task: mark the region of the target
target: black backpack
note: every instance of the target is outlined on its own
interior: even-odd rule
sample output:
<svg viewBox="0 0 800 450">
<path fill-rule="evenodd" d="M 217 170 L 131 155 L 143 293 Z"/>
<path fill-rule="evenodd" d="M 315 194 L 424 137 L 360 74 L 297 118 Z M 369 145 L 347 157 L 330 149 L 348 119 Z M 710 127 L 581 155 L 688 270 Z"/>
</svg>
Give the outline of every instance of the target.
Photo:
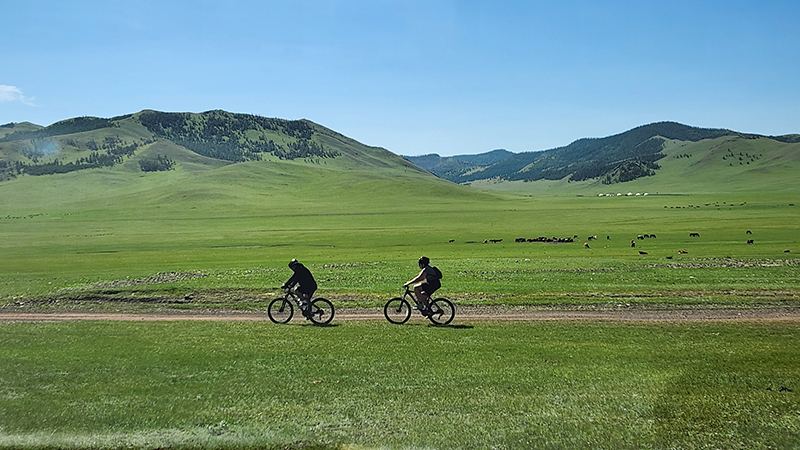
<svg viewBox="0 0 800 450">
<path fill-rule="evenodd" d="M 442 279 L 443 278 L 443 274 L 442 273 L 436 266 L 432 266 L 432 267 L 434 270 L 438 279 Z"/>
</svg>

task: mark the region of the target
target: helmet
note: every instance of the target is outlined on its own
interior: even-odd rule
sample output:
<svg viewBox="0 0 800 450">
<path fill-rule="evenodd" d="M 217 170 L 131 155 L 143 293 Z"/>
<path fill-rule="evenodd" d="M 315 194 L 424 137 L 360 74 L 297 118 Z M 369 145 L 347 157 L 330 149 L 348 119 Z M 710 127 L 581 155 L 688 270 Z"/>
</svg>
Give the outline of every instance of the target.
<svg viewBox="0 0 800 450">
<path fill-rule="evenodd" d="M 429 265 L 430 261 L 431 260 L 427 257 L 423 256 L 419 258 L 418 263 L 425 266 Z"/>
<path fill-rule="evenodd" d="M 288 263 L 289 268 L 293 268 L 301 263 L 295 259 L 293 259 Z"/>
</svg>

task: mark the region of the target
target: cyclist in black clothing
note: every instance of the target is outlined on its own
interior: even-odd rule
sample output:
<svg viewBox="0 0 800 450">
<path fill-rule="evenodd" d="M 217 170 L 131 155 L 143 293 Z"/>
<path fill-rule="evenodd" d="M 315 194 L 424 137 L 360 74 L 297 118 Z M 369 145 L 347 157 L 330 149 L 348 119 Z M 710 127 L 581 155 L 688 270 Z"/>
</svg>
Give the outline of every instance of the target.
<svg viewBox="0 0 800 450">
<path fill-rule="evenodd" d="M 427 311 L 430 298 L 436 290 L 441 287 L 440 277 L 438 272 L 434 267 L 430 265 L 430 259 L 424 256 L 418 259 L 418 264 L 421 270 L 417 277 L 405 283 L 403 287 L 416 283 L 414 286 L 414 291 L 420 311 Z"/>
<path fill-rule="evenodd" d="M 317 288 L 317 284 L 312 274 L 305 266 L 295 259 L 294 259 L 289 263 L 289 267 L 294 272 L 290 279 L 286 281 L 282 287 L 284 289 L 293 289 L 300 295 L 302 300 L 309 302 Z"/>
</svg>

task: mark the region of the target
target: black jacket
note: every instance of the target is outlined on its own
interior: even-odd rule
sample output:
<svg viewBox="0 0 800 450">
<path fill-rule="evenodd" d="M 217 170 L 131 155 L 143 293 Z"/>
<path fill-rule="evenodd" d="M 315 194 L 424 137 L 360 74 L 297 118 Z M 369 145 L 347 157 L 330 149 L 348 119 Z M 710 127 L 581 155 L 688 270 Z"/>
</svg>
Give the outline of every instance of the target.
<svg viewBox="0 0 800 450">
<path fill-rule="evenodd" d="M 290 279 L 283 285 L 286 287 L 292 287 L 299 284 L 298 290 L 309 295 L 314 293 L 317 288 L 317 284 L 312 274 L 305 266 L 298 262 L 292 269 L 294 273 Z"/>
</svg>

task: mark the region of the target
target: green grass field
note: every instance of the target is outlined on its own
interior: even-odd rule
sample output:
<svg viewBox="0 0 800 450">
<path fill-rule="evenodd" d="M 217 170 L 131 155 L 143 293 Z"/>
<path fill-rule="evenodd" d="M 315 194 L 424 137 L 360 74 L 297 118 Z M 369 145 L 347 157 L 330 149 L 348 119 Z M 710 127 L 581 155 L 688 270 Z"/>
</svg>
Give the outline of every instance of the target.
<svg viewBox="0 0 800 450">
<path fill-rule="evenodd" d="M 382 322 L 349 322 L 323 328 L 306 325 L 277 326 L 269 323 L 148 322 L 0 323 L 0 448 L 620 448 L 794 448 L 800 445 L 800 352 L 796 345 L 800 332 L 796 324 L 674 324 L 644 325 L 573 323 L 458 323 L 450 327 L 430 327 L 417 320 L 401 327 Z"/>
<path fill-rule="evenodd" d="M 267 161 L 228 165 L 210 162 L 164 142 L 150 149 L 180 161 L 176 171 L 142 174 L 132 160 L 117 167 L 41 177 L 24 176 L 0 183 L 0 311 L 60 311 L 263 310 L 289 275 L 288 260 L 298 258 L 311 268 L 321 286 L 317 294 L 332 299 L 337 308 L 378 308 L 417 272 L 416 258 L 427 254 L 445 275 L 441 292 L 458 305 L 531 305 L 543 308 L 693 308 L 798 306 L 800 285 L 798 189 L 757 181 L 730 194 L 675 188 L 646 196 L 597 197 L 595 186 L 571 186 L 562 192 L 503 193 L 453 185 L 399 164 L 389 164 L 365 150 L 349 159 L 315 163 Z M 752 324 L 466 323 L 457 318 L 454 327 L 432 328 L 418 321 L 399 327 L 382 322 L 337 322 L 322 328 L 295 324 L 158 322 L 0 323 L 0 448 L 32 448 L 791 448 L 799 446 L 797 325 L 793 323 Z M 514 243 L 515 238 L 577 237 L 572 244 Z"/>
<path fill-rule="evenodd" d="M 0 305 L 39 301 L 39 306 L 55 307 L 54 298 L 73 305 L 81 298 L 129 298 L 135 295 L 153 300 L 190 294 L 230 292 L 217 306 L 257 308 L 255 301 L 271 292 L 290 275 L 285 263 L 296 257 L 311 267 L 320 282 L 320 293 L 352 305 L 374 306 L 416 273 L 416 259 L 424 253 L 445 272 L 443 293 L 466 303 L 593 304 L 628 303 L 782 303 L 797 301 L 800 218 L 794 192 L 677 195 L 601 198 L 593 196 L 523 196 L 475 190 L 399 169 L 365 171 L 281 162 L 255 162 L 197 172 L 177 171 L 144 175 L 127 170 L 95 170 L 85 173 L 21 178 L 0 184 Z M 574 244 L 514 243 L 514 238 L 575 237 Z M 655 234 L 657 238 L 635 239 L 642 234 Z M 486 239 L 504 239 L 498 243 L 482 244 Z M 699 238 L 689 238 L 689 232 L 701 233 Z"/>
</svg>

